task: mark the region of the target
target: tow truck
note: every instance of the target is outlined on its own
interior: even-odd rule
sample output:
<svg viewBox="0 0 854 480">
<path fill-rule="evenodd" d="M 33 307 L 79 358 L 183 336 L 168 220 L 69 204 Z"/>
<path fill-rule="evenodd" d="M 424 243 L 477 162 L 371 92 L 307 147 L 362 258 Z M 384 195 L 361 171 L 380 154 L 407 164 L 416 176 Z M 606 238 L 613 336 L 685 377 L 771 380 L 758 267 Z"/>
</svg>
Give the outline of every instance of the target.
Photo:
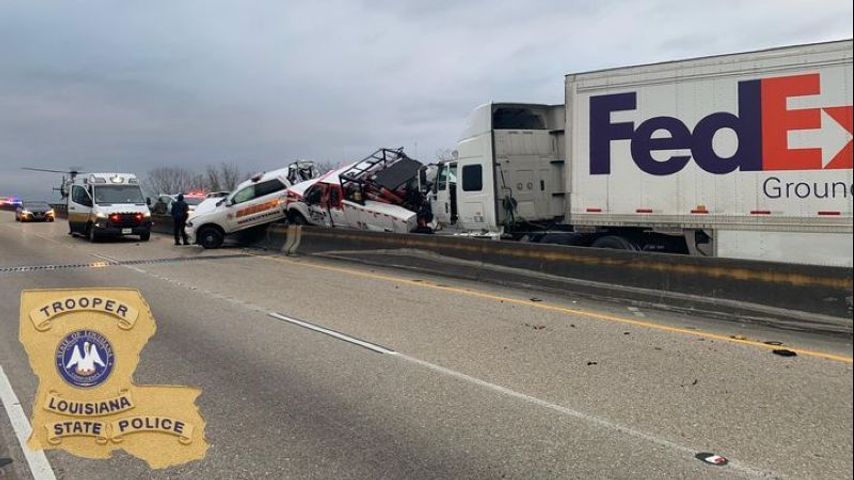
<svg viewBox="0 0 854 480">
<path fill-rule="evenodd" d="M 428 203 L 421 192 L 420 173 L 424 171 L 424 165 L 408 156 L 401 149 L 380 148 L 366 158 L 328 173 L 321 177 L 297 184 L 287 191 L 287 213 L 289 222 L 295 224 L 308 224 L 327 227 L 341 227 L 365 230 L 404 233 L 430 230 L 429 223 L 432 219 Z"/>
</svg>

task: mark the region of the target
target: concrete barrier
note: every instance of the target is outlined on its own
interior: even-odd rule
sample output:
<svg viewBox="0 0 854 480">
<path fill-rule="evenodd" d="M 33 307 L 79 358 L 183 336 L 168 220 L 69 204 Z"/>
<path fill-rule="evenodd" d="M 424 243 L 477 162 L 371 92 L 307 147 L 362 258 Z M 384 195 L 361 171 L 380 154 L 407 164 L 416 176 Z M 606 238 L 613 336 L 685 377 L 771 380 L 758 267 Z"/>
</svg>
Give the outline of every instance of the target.
<svg viewBox="0 0 854 480">
<path fill-rule="evenodd" d="M 56 218 L 67 218 L 67 204 L 63 203 L 51 203 L 50 205 L 54 210 Z"/>
<path fill-rule="evenodd" d="M 151 219 L 152 221 L 152 232 L 156 233 L 171 234 L 173 233 L 173 218 L 169 215 L 152 215 Z"/>
<path fill-rule="evenodd" d="M 557 277 L 580 280 L 633 291 L 659 292 L 662 300 L 669 294 L 686 295 L 712 302 L 716 300 L 766 306 L 781 312 L 788 310 L 835 317 L 851 324 L 852 280 L 852 269 L 664 254 L 487 240 L 453 236 L 381 233 L 352 230 L 303 227 L 298 252 L 305 254 L 325 254 L 344 251 L 349 252 L 412 249 L 481 264 L 535 272 Z M 286 244 L 287 227 L 276 225 L 268 229 L 266 242 L 271 249 L 279 250 Z"/>
</svg>

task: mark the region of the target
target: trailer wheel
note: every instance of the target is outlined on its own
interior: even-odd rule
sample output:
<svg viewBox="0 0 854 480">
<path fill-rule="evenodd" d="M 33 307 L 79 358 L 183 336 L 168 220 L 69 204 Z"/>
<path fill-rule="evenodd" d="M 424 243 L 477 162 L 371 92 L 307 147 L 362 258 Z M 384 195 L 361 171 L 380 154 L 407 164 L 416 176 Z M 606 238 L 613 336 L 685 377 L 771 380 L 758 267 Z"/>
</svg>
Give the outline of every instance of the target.
<svg viewBox="0 0 854 480">
<path fill-rule="evenodd" d="M 612 235 L 607 235 L 599 238 L 594 241 L 591 246 L 595 248 L 604 248 L 620 250 L 636 251 L 640 250 L 639 246 L 630 240 L 620 236 Z"/>
<path fill-rule="evenodd" d="M 222 244 L 224 240 L 224 235 L 218 228 L 210 226 L 205 226 L 200 229 L 197 234 L 198 243 L 205 249 L 212 249 L 219 248 Z"/>
</svg>

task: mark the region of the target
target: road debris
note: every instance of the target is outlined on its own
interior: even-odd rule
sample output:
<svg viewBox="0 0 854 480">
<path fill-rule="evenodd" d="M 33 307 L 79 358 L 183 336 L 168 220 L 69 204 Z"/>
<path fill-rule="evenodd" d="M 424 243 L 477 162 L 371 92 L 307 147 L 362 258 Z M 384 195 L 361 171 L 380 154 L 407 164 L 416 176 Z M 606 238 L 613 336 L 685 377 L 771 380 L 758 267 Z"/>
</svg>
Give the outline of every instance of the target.
<svg viewBox="0 0 854 480">
<path fill-rule="evenodd" d="M 713 453 L 706 452 L 702 452 L 695 455 L 695 459 L 696 458 L 706 463 L 717 466 L 722 466 L 727 464 L 728 462 L 727 458 Z"/>
<path fill-rule="evenodd" d="M 775 349 L 771 352 L 773 353 L 780 356 L 787 357 L 793 357 L 797 356 L 797 353 L 793 351 L 786 349 Z"/>
</svg>

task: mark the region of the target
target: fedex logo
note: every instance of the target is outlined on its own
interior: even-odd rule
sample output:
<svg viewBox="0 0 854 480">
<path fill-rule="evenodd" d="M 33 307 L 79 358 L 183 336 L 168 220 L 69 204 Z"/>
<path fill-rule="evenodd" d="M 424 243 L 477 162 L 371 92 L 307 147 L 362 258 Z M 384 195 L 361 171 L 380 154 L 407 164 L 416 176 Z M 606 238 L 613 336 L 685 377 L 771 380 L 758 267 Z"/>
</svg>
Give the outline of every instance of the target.
<svg viewBox="0 0 854 480">
<path fill-rule="evenodd" d="M 714 174 L 726 174 L 737 170 L 750 171 L 852 169 L 852 105 L 790 109 L 787 102 L 790 98 L 820 94 L 820 74 L 809 74 L 742 81 L 738 83 L 738 113 L 715 112 L 701 119 L 692 130 L 681 120 L 667 116 L 649 118 L 636 126 L 634 122 L 612 122 L 612 112 L 636 110 L 638 95 L 634 92 L 590 97 L 590 174 L 611 174 L 611 146 L 613 141 L 629 140 L 632 159 L 642 171 L 655 175 L 669 175 L 681 171 L 692 158 L 701 169 Z M 822 111 L 849 133 L 849 141 L 828 161 L 823 160 L 823 148 L 790 148 L 788 138 L 790 131 L 822 129 Z M 723 129 L 731 129 L 738 138 L 738 146 L 735 152 L 726 158 L 715 152 L 713 141 L 716 133 Z M 668 159 L 654 158 L 653 152 L 670 151 L 689 150 L 690 155 L 671 155 Z"/>
</svg>

